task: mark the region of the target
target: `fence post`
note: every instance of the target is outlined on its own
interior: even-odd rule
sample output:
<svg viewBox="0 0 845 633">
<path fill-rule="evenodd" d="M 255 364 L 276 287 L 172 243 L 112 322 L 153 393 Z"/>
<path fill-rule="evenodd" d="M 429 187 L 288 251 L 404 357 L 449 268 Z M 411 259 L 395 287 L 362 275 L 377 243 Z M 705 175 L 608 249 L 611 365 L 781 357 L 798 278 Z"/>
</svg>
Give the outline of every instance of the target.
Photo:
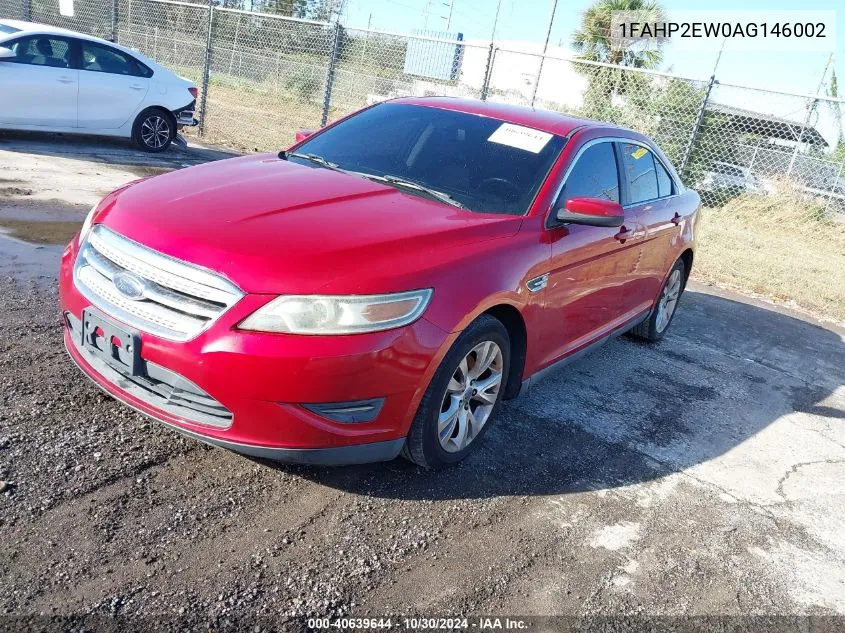
<svg viewBox="0 0 845 633">
<path fill-rule="evenodd" d="M 825 206 L 825 211 L 826 213 L 832 201 L 833 196 L 836 194 L 836 188 L 842 175 L 843 169 L 845 166 L 845 161 L 839 164 L 838 172 L 833 184 Z"/>
<path fill-rule="evenodd" d="M 209 0 L 208 7 L 208 19 L 206 45 L 203 74 L 202 83 L 202 101 L 200 107 L 200 112 L 199 135 L 204 135 L 207 110 L 208 92 L 209 86 L 212 55 L 213 28 L 214 22 L 214 9 L 213 0 Z"/>
<path fill-rule="evenodd" d="M 807 127 L 815 105 L 818 99 L 814 97 L 809 100 L 806 115 L 802 123 L 796 143 L 786 174 L 789 178 L 793 169 L 806 128 Z"/>
<path fill-rule="evenodd" d="M 481 91 L 481 100 L 487 100 L 490 81 L 493 69 L 494 60 L 496 49 L 493 41 L 491 41 L 488 52 L 483 83 Z"/>
<path fill-rule="evenodd" d="M 22 9 L 22 15 L 21 17 L 23 21 L 32 22 L 32 0 L 25 0 Z"/>
<path fill-rule="evenodd" d="M 341 26 L 339 22 L 335 22 L 334 27 L 334 36 L 331 56 L 327 73 L 323 107 L 321 121 L 321 127 L 325 126 L 327 122 L 336 68 L 339 57 Z"/>
<path fill-rule="evenodd" d="M 684 154 L 678 171 L 682 178 L 683 178 L 691 156 L 701 126 L 703 122 L 707 104 L 713 87 L 716 82 L 715 74 L 710 77 L 696 115 L 696 119 L 684 152 Z"/>
<path fill-rule="evenodd" d="M 536 98 L 540 83 L 544 64 L 545 58 L 545 53 L 543 53 L 540 58 L 539 68 L 538 69 L 537 78 L 533 88 L 530 102 L 530 106 L 533 108 L 535 104 Z"/>
<path fill-rule="evenodd" d="M 117 43 L 118 41 L 118 0 L 112 0 L 111 15 L 111 41 Z"/>
<path fill-rule="evenodd" d="M 748 166 L 749 171 L 751 171 L 755 162 L 759 149 L 759 145 L 756 145 L 753 152 L 751 160 Z"/>
</svg>

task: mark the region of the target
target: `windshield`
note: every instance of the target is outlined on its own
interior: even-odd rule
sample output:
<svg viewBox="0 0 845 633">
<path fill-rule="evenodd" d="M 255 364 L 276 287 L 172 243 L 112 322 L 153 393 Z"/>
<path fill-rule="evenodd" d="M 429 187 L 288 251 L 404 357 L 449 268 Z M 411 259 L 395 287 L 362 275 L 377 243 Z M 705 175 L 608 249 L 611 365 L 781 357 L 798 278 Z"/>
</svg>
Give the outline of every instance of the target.
<svg viewBox="0 0 845 633">
<path fill-rule="evenodd" d="M 361 112 L 299 145 L 289 160 L 322 168 L 329 166 L 378 177 L 380 181 L 413 195 L 421 195 L 447 203 L 452 202 L 472 211 L 521 215 L 526 213 L 549 170 L 565 143 L 565 138 L 483 116 L 424 106 L 385 103 Z"/>
</svg>

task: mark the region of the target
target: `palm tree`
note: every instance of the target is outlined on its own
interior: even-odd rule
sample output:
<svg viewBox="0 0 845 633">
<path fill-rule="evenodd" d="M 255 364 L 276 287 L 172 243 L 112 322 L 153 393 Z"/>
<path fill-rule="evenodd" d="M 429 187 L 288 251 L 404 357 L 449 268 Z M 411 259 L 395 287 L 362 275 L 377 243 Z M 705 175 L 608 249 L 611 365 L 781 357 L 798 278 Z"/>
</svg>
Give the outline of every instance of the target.
<svg viewBox="0 0 845 633">
<path fill-rule="evenodd" d="M 613 12 L 618 11 L 637 12 L 650 22 L 661 21 L 665 12 L 656 0 L 598 0 L 583 12 L 581 22 L 581 27 L 574 32 L 571 45 L 579 57 L 585 60 L 638 68 L 653 68 L 659 65 L 663 58 L 659 43 L 643 48 L 630 48 L 623 50 L 614 50 L 611 44 L 611 21 Z"/>
<path fill-rule="evenodd" d="M 640 100 L 651 92 L 647 77 L 623 69 L 624 67 L 643 68 L 654 68 L 662 62 L 661 42 L 649 42 L 647 46 L 630 46 L 625 49 L 613 49 L 611 38 L 612 15 L 616 10 L 636 13 L 638 22 L 663 22 L 665 13 L 656 0 L 597 0 L 582 14 L 581 27 L 573 33 L 572 46 L 579 58 L 586 61 L 599 62 L 616 66 L 611 68 L 579 63 L 574 64 L 575 70 L 586 77 L 588 84 L 583 104 L 578 113 L 582 116 L 626 124 L 624 116 L 614 104 L 613 97 L 631 95 L 634 100 Z"/>
</svg>

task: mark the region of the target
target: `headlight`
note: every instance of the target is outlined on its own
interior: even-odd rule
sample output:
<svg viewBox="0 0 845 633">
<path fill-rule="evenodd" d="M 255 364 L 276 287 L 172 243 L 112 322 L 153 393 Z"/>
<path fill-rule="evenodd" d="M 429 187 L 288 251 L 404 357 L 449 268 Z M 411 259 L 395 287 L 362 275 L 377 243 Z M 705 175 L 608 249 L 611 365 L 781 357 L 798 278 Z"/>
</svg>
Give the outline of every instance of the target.
<svg viewBox="0 0 845 633">
<path fill-rule="evenodd" d="M 79 243 L 81 244 L 84 240 L 87 234 L 91 228 L 94 214 L 100 203 L 98 202 L 91 208 L 86 217 L 81 228 L 79 236 Z"/>
<path fill-rule="evenodd" d="M 380 331 L 407 325 L 420 317 L 426 308 L 432 295 L 432 289 L 381 295 L 326 296 L 316 295 L 280 296 L 256 311 L 238 325 L 242 329 L 269 332 L 316 335 L 350 334 Z"/>
</svg>

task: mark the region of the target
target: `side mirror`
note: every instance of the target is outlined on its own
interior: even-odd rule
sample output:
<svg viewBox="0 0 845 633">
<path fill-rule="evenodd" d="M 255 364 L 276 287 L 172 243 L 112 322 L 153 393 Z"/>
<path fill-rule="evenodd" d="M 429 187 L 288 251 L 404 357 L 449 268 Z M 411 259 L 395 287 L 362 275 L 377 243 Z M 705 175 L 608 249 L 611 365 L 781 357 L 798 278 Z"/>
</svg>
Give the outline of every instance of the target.
<svg viewBox="0 0 845 633">
<path fill-rule="evenodd" d="M 304 140 L 315 133 L 315 130 L 311 129 L 301 129 L 296 131 L 295 136 L 295 142 L 298 143 Z"/>
<path fill-rule="evenodd" d="M 8 48 L 0 46 L 0 60 L 12 59 L 16 57 L 15 52 Z"/>
<path fill-rule="evenodd" d="M 564 206 L 558 208 L 555 217 L 559 222 L 604 227 L 617 227 L 622 226 L 624 219 L 624 211 L 619 203 L 605 199 L 585 197 L 577 197 L 567 200 Z"/>
</svg>

